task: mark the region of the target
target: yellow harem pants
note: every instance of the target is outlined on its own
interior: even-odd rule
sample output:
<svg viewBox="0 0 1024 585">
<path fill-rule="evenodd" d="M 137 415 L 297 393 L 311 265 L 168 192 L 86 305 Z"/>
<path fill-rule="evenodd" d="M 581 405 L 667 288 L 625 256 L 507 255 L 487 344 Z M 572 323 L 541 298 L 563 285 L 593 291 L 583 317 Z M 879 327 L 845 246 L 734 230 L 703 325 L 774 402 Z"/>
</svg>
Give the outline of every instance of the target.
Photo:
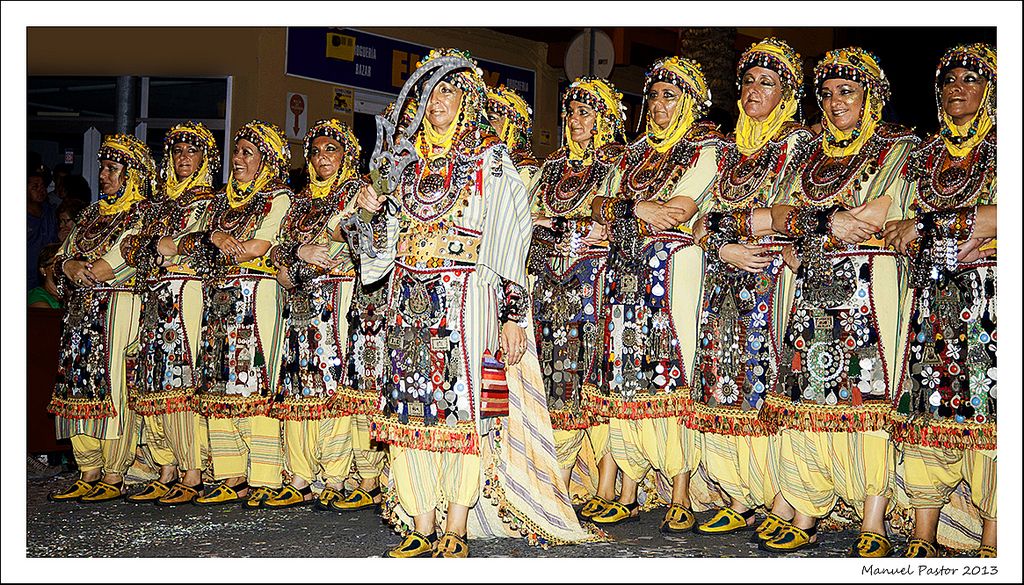
<svg viewBox="0 0 1024 585">
<path fill-rule="evenodd" d="M 703 433 L 702 452 L 703 462 L 708 473 L 714 481 L 718 483 L 727 494 L 751 510 L 762 505 L 770 508 L 779 490 L 778 481 L 773 472 L 775 453 L 775 436 L 747 436 L 727 435 L 707 432 Z"/>
<path fill-rule="evenodd" d="M 263 416 L 236 418 L 208 418 L 209 437 L 215 479 L 222 480 L 234 477 L 246 476 L 250 486 L 278 488 L 282 483 L 283 451 L 281 443 L 281 425 L 279 419 Z"/>
<path fill-rule="evenodd" d="M 182 471 L 203 469 L 209 453 L 209 444 L 206 418 L 191 411 L 183 411 L 143 417 L 144 425 L 144 440 L 152 454 L 155 463 L 161 466 L 175 465 Z"/>
<path fill-rule="evenodd" d="M 911 505 L 915 508 L 941 508 L 949 501 L 950 495 L 961 481 L 965 481 L 970 488 L 972 502 L 978 508 L 982 519 L 996 520 L 997 498 L 996 450 L 965 450 L 930 447 L 904 443 L 902 447 L 906 491 Z"/>
<path fill-rule="evenodd" d="M 610 451 L 616 463 L 628 477 L 639 483 L 652 467 L 658 470 L 670 479 L 682 472 L 694 472 L 699 465 L 701 456 L 699 433 L 685 427 L 678 416 L 660 418 L 647 418 L 634 420 L 610 418 L 608 442 Z"/>
<path fill-rule="evenodd" d="M 370 439 L 368 418 L 364 415 L 353 415 L 352 434 L 352 443 L 356 472 L 360 480 L 376 479 L 383 473 L 388 453 L 386 445 L 374 445 Z"/>
<path fill-rule="evenodd" d="M 573 468 L 583 445 L 584 438 L 589 438 L 595 457 L 595 463 L 599 462 L 606 454 L 610 453 L 609 442 L 609 423 L 604 423 L 585 429 L 563 430 L 553 428 L 553 436 L 558 462 L 561 469 L 568 470 Z"/>
<path fill-rule="evenodd" d="M 480 456 L 473 454 L 428 451 L 406 448 L 391 444 L 390 449 L 391 469 L 396 485 L 399 502 L 407 514 L 415 516 L 434 511 L 443 498 L 450 504 L 457 504 L 472 507 L 478 500 L 480 493 Z"/>
<path fill-rule="evenodd" d="M 81 472 L 101 469 L 104 474 L 124 475 L 135 460 L 135 455 L 141 428 L 141 418 L 130 409 L 126 408 L 121 414 L 122 418 L 122 432 L 120 437 L 112 439 L 99 439 L 86 434 L 77 434 L 71 437 L 71 443 L 76 464 Z"/>
<path fill-rule="evenodd" d="M 312 484 L 322 470 L 322 479 L 329 484 L 341 484 L 348 477 L 353 458 L 352 439 L 352 416 L 299 421 L 289 420 L 284 421 L 285 470 Z"/>
<path fill-rule="evenodd" d="M 821 519 L 830 513 L 838 498 L 844 499 L 862 518 L 864 502 L 867 496 L 890 496 L 895 464 L 893 446 L 886 431 L 858 432 L 807 432 L 784 428 L 778 436 L 778 479 L 781 492 L 789 503 L 802 514 Z"/>
</svg>

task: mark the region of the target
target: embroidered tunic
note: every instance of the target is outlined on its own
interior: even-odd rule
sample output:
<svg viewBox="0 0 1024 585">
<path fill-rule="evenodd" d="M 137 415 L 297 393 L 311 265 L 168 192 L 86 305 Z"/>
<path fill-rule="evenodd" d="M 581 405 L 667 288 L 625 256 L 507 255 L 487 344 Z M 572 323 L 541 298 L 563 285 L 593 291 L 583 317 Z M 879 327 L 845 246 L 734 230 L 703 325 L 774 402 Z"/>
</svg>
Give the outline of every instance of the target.
<svg viewBox="0 0 1024 585">
<path fill-rule="evenodd" d="M 121 436 L 121 414 L 127 406 L 124 353 L 129 344 L 135 341 L 139 314 L 138 298 L 133 292 L 134 270 L 114 253 L 111 265 L 115 276 L 109 283 L 73 288 L 66 304 L 56 385 L 47 410 L 56 415 L 57 439 L 63 439 L 82 434 L 101 439 L 113 439 Z M 68 257 L 92 262 L 100 259 L 109 251 L 118 249 L 121 241 L 134 227 L 139 218 L 140 202 L 119 213 L 102 215 L 97 201 L 86 208 L 58 252 L 57 267 Z"/>
<path fill-rule="evenodd" d="M 877 240 L 850 246 L 833 237 L 819 235 L 803 237 L 797 244 L 801 262 L 796 279 L 794 299 L 780 353 L 779 381 L 761 409 L 763 423 L 809 432 L 868 432 L 887 428 L 895 372 L 899 367 L 900 312 L 905 292 L 905 262 L 890 251 L 883 250 Z M 906 177 L 907 160 L 918 140 L 902 127 L 881 123 L 858 154 L 844 158 L 830 158 L 822 152 L 820 135 L 809 144 L 811 152 L 802 171 L 799 191 L 792 193 L 792 204 L 824 209 L 833 206 L 849 209 L 885 196 L 892 197 L 885 221 L 903 219 L 913 191 Z"/>
<path fill-rule="evenodd" d="M 282 324 L 284 332 L 280 369 L 271 414 L 279 418 L 295 420 L 311 420 L 352 414 L 346 404 L 336 400 L 343 383 L 346 360 L 345 350 L 348 333 L 348 309 L 355 277 L 355 267 L 347 244 L 334 241 L 331 236 L 341 217 L 341 212 L 354 197 L 363 184 L 357 177 L 339 185 L 324 197 L 313 199 L 308 188 L 293 198 L 291 206 L 282 223 L 280 232 L 281 248 L 289 247 L 294 249 L 303 244 L 328 245 L 330 257 L 342 262 L 329 272 L 308 265 L 295 258 L 295 263 L 303 269 L 313 269 L 302 283 L 292 279 L 295 288 L 282 292 L 283 301 Z M 289 274 L 298 274 L 294 269 Z"/>
<path fill-rule="evenodd" d="M 132 361 L 135 367 L 128 373 L 129 407 L 144 416 L 178 412 L 188 409 L 195 387 L 197 375 L 195 363 L 202 306 L 202 281 L 189 266 L 187 258 L 178 255 L 167 268 L 154 267 L 152 242 L 163 236 L 170 236 L 177 242 L 187 233 L 201 229 L 207 208 L 214 197 L 214 191 L 205 185 L 187 190 L 174 199 L 162 198 L 146 204 L 139 229 L 121 243 L 120 250 L 127 262 L 139 271 L 142 306 L 140 314 L 138 352 Z"/>
<path fill-rule="evenodd" d="M 200 375 L 193 406 L 197 412 L 207 417 L 228 418 L 268 415 L 279 370 L 281 331 L 279 287 L 274 278 L 275 270 L 264 256 L 237 264 L 221 265 L 205 283 L 199 362 Z M 278 230 L 290 204 L 290 191 L 283 183 L 274 180 L 239 208 L 231 208 L 225 195 L 218 196 L 211 205 L 207 230 L 228 232 L 241 243 L 254 238 L 278 244 Z M 217 255 L 218 262 L 224 263 L 223 256 Z"/>
<path fill-rule="evenodd" d="M 402 205 L 397 216 L 388 216 L 386 244 L 375 259 L 361 258 L 364 285 L 373 284 L 393 268 L 388 288 L 385 371 L 378 412 L 371 421 L 372 438 L 412 449 L 477 453 L 480 435 L 489 431 L 489 418 L 507 413 L 507 395 L 498 388 L 491 394 L 485 391 L 484 380 L 503 376 L 503 365 L 494 358 L 498 351 L 499 316 L 518 321 L 526 311 L 511 306 L 510 285 L 526 288 L 525 269 L 531 223 L 527 193 L 506 150 L 497 138 L 471 129 L 456 140 L 449 154 L 431 162 L 421 159 L 406 169 L 396 194 Z"/>
<path fill-rule="evenodd" d="M 581 406 L 582 388 L 586 383 L 593 387 L 603 339 L 600 319 L 603 314 L 604 271 L 607 254 L 607 245 L 590 246 L 582 243 L 592 227 L 591 204 L 595 197 L 607 193 L 609 183 L 619 175 L 618 168 L 624 149 L 621 144 L 608 144 L 595 153 L 593 163 L 588 166 L 569 161 L 567 148 L 559 149 L 547 158 L 532 191 L 533 211 L 553 219 L 553 228 L 535 226 L 529 257 L 529 273 L 534 276 L 533 301 L 534 334 L 553 428 L 563 430 L 588 428 L 593 422 Z"/>
<path fill-rule="evenodd" d="M 735 268 L 718 259 L 717 251 L 706 253 L 696 372 L 693 379 L 694 414 L 685 421 L 694 430 L 734 435 L 767 435 L 757 418 L 765 396 L 776 382 L 779 340 L 788 308 L 786 289 L 789 281 L 780 252 L 783 241 L 775 237 L 753 238 L 741 236 L 735 243 L 755 244 L 775 253 L 770 264 L 761 272 L 753 274 Z M 719 159 L 721 170 L 713 191 L 715 212 L 728 212 L 770 207 L 782 193 L 787 193 L 799 176 L 798 149 L 814 136 L 804 126 L 789 122 L 757 152 L 747 156 L 740 154 L 733 137 L 723 144 Z"/>
<path fill-rule="evenodd" d="M 904 369 L 901 373 L 895 403 L 893 437 L 895 441 L 958 449 L 996 449 L 996 314 L 997 294 L 996 261 L 994 256 L 969 264 L 955 262 L 956 240 L 949 243 L 953 255 L 952 270 L 928 257 L 914 259 L 914 263 L 923 262 L 925 271 L 938 270 L 939 279 L 929 278 L 927 285 L 911 289 L 911 312 Z M 918 189 L 912 209 L 917 216 L 979 205 L 996 205 L 996 133 L 994 129 L 968 155 L 959 159 L 949 154 L 941 138 L 936 135 L 915 153 L 912 170 Z M 946 243 L 935 239 L 931 247 L 932 253 Z"/>
<path fill-rule="evenodd" d="M 585 390 L 585 407 L 595 415 L 626 419 L 657 418 L 679 416 L 689 411 L 688 364 L 692 366 L 696 332 L 696 299 L 689 303 L 678 287 L 685 288 L 684 281 L 693 279 L 700 269 L 700 249 L 692 246 L 692 238 L 687 231 L 675 229 L 649 235 L 641 231 L 642 221 L 631 217 L 612 221 L 605 281 L 605 309 L 602 318 L 603 354 L 600 360 L 599 380 L 595 391 Z M 635 201 L 664 202 L 682 194 L 694 200 L 700 211 L 705 211 L 712 201 L 711 188 L 717 173 L 716 149 L 722 137 L 710 123 L 698 123 L 693 126 L 680 141 L 664 153 L 658 153 L 644 136 L 628 146 L 620 164 L 621 179 L 610 184 L 609 196 Z"/>
</svg>

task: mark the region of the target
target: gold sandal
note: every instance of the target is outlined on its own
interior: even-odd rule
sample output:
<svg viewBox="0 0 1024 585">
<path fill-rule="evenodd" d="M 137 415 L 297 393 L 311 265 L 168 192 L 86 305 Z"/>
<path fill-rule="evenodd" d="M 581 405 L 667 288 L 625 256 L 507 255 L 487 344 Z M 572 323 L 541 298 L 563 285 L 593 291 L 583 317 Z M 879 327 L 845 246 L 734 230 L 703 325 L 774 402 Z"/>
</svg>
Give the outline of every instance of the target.
<svg viewBox="0 0 1024 585">
<path fill-rule="evenodd" d="M 225 482 L 218 483 L 208 495 L 198 497 L 192 502 L 199 506 L 208 506 L 219 505 L 241 501 L 242 499 L 239 492 L 249 489 L 248 483 L 244 481 L 237 485 L 232 487 L 227 486 Z"/>
<path fill-rule="evenodd" d="M 154 505 L 161 506 L 175 506 L 184 504 L 193 503 L 202 493 L 205 487 L 203 483 L 198 484 L 195 486 L 189 486 L 179 482 L 164 496 L 156 501 Z"/>
<path fill-rule="evenodd" d="M 632 512 L 638 510 L 639 504 L 635 501 L 630 504 L 622 504 L 616 501 L 611 501 L 596 515 L 589 519 L 596 524 L 603 525 L 613 525 L 626 522 L 639 520 L 639 513 L 634 515 Z"/>
<path fill-rule="evenodd" d="M 692 530 L 696 523 L 696 519 L 692 512 L 680 504 L 671 504 L 661 525 L 660 530 L 665 533 L 680 533 Z"/>
<path fill-rule="evenodd" d="M 437 541 L 436 533 L 426 536 L 416 531 L 412 531 L 404 537 L 403 541 L 397 546 L 386 551 L 383 556 L 389 558 L 405 558 L 426 557 L 430 556 L 433 551 L 434 545 Z"/>
<path fill-rule="evenodd" d="M 49 493 L 47 499 L 54 502 L 66 502 L 77 501 L 90 492 L 98 482 L 98 480 L 90 482 L 78 479 L 73 485 L 63 491 Z"/>
<path fill-rule="evenodd" d="M 741 513 L 736 511 L 730 507 L 723 507 L 711 519 L 699 525 L 695 526 L 694 531 L 699 534 L 712 535 L 729 534 L 753 528 L 747 522 L 756 512 L 751 509 Z"/>
<path fill-rule="evenodd" d="M 368 491 L 358 488 L 354 489 L 347 497 L 337 499 L 330 503 L 330 509 L 335 511 L 344 512 L 355 511 L 373 507 L 379 504 L 379 502 L 374 502 L 374 498 L 380 496 L 381 492 L 379 487 Z"/>
<path fill-rule="evenodd" d="M 128 495 L 125 499 L 130 502 L 135 503 L 152 503 L 160 499 L 170 492 L 177 483 L 177 478 L 169 483 L 165 483 L 158 480 L 154 480 L 150 482 L 139 492 L 134 494 Z"/>
<path fill-rule="evenodd" d="M 857 540 L 851 549 L 850 554 L 851 557 L 865 558 L 882 558 L 891 556 L 892 552 L 892 545 L 888 538 L 883 535 L 868 531 L 863 531 L 859 535 Z"/>
<path fill-rule="evenodd" d="M 784 519 L 773 513 L 769 513 L 767 517 L 756 527 L 754 536 L 751 538 L 751 542 L 757 543 L 770 540 L 775 537 L 780 529 L 791 525 L 791 522 Z"/>
<path fill-rule="evenodd" d="M 297 488 L 289 484 L 284 486 L 274 494 L 262 503 L 263 507 L 274 509 L 282 509 L 313 504 L 314 499 L 306 499 L 305 496 L 312 494 L 312 488 L 308 485 L 302 488 Z"/>
<path fill-rule="evenodd" d="M 589 519 L 596 515 L 600 514 L 608 505 L 609 501 L 599 496 L 595 495 L 585 503 L 579 512 L 579 516 L 586 519 Z"/>
<path fill-rule="evenodd" d="M 341 491 L 326 485 L 319 495 L 314 501 L 314 508 L 320 510 L 330 510 L 333 502 L 344 497 Z"/>
<path fill-rule="evenodd" d="M 466 538 L 450 531 L 444 533 L 438 543 L 432 556 L 440 558 L 469 558 L 469 547 Z"/>
<path fill-rule="evenodd" d="M 907 551 L 905 551 L 904 558 L 933 558 L 938 557 L 938 551 L 935 544 L 923 539 L 913 538 L 908 543 Z"/>
<path fill-rule="evenodd" d="M 276 490 L 273 488 L 265 486 L 260 486 L 250 491 L 249 495 L 243 503 L 243 507 L 250 510 L 265 507 L 267 507 L 265 503 L 276 495 Z"/>
<path fill-rule="evenodd" d="M 124 496 L 123 487 L 123 481 L 113 485 L 99 480 L 89 493 L 81 497 L 79 501 L 85 503 L 103 503 L 119 499 Z"/>
<path fill-rule="evenodd" d="M 790 553 L 805 549 L 817 548 L 818 544 L 817 540 L 811 542 L 811 538 L 815 536 L 817 528 L 816 525 L 807 529 L 801 529 L 791 524 L 779 528 L 772 539 L 763 541 L 759 543 L 759 548 L 766 551 L 776 553 Z"/>
</svg>

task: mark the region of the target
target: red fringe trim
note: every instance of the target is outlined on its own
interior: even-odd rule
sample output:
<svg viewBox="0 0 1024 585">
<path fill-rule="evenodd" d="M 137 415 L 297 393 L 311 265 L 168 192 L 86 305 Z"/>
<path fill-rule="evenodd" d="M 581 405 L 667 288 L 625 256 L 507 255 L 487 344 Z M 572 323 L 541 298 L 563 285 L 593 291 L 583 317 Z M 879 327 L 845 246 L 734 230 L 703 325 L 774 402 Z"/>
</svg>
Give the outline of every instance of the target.
<svg viewBox="0 0 1024 585">
<path fill-rule="evenodd" d="M 154 416 L 164 414 L 169 414 L 187 411 L 191 409 L 191 397 L 189 393 L 177 391 L 173 392 L 148 393 L 140 394 L 130 391 L 128 404 L 130 408 L 138 414 L 144 416 Z"/>
<path fill-rule="evenodd" d="M 273 402 L 269 408 L 269 416 L 282 420 L 300 421 L 313 420 L 321 420 L 327 418 L 335 418 L 336 414 L 332 408 L 330 402 L 331 398 L 322 398 L 318 397 L 301 399 L 286 398 L 284 402 Z"/>
<path fill-rule="evenodd" d="M 379 410 L 378 403 L 381 396 L 377 393 L 365 393 L 353 388 L 345 387 L 339 389 L 334 395 L 331 402 L 331 408 L 338 416 L 361 415 L 365 415 L 369 416 L 379 414 Z"/>
<path fill-rule="evenodd" d="M 118 413 L 110 399 L 101 401 L 78 399 L 69 399 L 53 397 L 47 407 L 48 412 L 60 417 L 70 419 L 98 419 L 116 417 Z"/>
<path fill-rule="evenodd" d="M 724 435 L 743 436 L 767 436 L 773 434 L 773 429 L 759 419 L 759 410 L 742 411 L 738 408 L 711 408 L 702 403 L 693 403 L 693 413 L 683 417 L 683 423 L 692 430 Z"/>
<path fill-rule="evenodd" d="M 808 432 L 868 432 L 880 430 L 888 430 L 891 425 L 891 405 L 887 402 L 856 407 L 848 406 L 822 406 L 817 404 L 795 403 L 786 398 L 771 394 L 766 397 L 759 420 L 768 428 L 774 431 L 785 428 Z"/>
<path fill-rule="evenodd" d="M 628 401 L 613 397 L 607 397 L 600 394 L 594 389 L 585 386 L 582 394 L 583 408 L 593 416 L 633 420 L 648 418 L 662 418 L 678 416 L 687 416 L 692 409 L 692 400 L 688 395 L 688 389 L 681 390 L 668 394 L 661 394 L 640 400 Z"/>
<path fill-rule="evenodd" d="M 595 417 L 588 412 L 576 412 L 569 410 L 549 410 L 549 414 L 552 428 L 558 430 L 577 430 L 590 428 L 596 424 L 594 421 Z"/>
<path fill-rule="evenodd" d="M 378 416 L 370 418 L 370 435 L 372 439 L 406 448 L 439 452 L 451 452 L 467 454 L 479 454 L 480 439 L 474 424 L 460 425 L 454 428 L 441 425 L 429 426 L 403 424 L 394 419 Z"/>
<path fill-rule="evenodd" d="M 270 399 L 260 396 L 243 397 L 239 396 L 215 395 L 194 395 L 190 401 L 193 411 L 209 418 L 242 418 L 256 416 L 269 416 L 270 406 Z"/>
<path fill-rule="evenodd" d="M 991 423 L 984 424 L 970 423 L 940 422 L 931 421 L 923 423 L 913 422 L 902 415 L 893 415 L 892 440 L 896 442 L 960 450 L 996 450 L 997 444 L 996 425 Z"/>
</svg>

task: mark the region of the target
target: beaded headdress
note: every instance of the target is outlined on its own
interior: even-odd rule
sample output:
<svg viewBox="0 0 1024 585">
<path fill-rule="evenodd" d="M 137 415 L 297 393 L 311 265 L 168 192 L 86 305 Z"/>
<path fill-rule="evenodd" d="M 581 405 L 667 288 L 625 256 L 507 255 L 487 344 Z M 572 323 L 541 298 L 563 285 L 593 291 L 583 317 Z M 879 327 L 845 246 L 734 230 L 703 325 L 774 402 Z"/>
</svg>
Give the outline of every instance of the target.
<svg viewBox="0 0 1024 585">
<path fill-rule="evenodd" d="M 814 68 L 814 85 L 816 93 L 820 96 L 822 85 L 827 79 L 842 79 L 860 84 L 865 90 L 863 112 L 855 127 L 850 132 L 843 132 L 834 127 L 826 112 L 822 119 L 824 129 L 822 147 L 827 155 L 833 157 L 849 156 L 858 153 L 860 149 L 874 133 L 875 128 L 881 120 L 881 113 L 885 103 L 889 100 L 891 93 L 890 84 L 875 55 L 859 47 L 850 47 L 829 51 L 825 56 Z M 819 96 L 818 103 L 824 114 L 823 103 Z"/>
<path fill-rule="evenodd" d="M 949 50 L 942 56 L 936 69 L 935 86 L 936 102 L 940 124 L 940 134 L 949 152 L 958 157 L 963 157 L 976 145 L 980 142 L 996 123 L 996 81 L 997 61 L 995 48 L 985 43 L 975 43 L 967 45 L 958 45 Z M 964 127 L 958 127 L 942 107 L 942 81 L 949 70 L 962 67 L 983 76 L 987 81 L 979 110 Z"/>
<path fill-rule="evenodd" d="M 430 51 L 428 55 L 416 64 L 417 68 L 435 59 L 447 56 L 453 56 L 465 59 L 474 65 L 474 69 L 464 69 L 452 72 L 445 76 L 444 80 L 466 92 L 464 103 L 478 116 L 486 117 L 485 111 L 487 102 L 487 92 L 482 70 L 477 66 L 477 62 L 468 51 L 454 48 L 438 48 Z M 420 96 L 421 99 L 428 99 L 430 96 Z"/>
<path fill-rule="evenodd" d="M 133 135 L 127 134 L 106 135 L 97 153 L 97 160 L 110 160 L 126 166 L 125 179 L 118 193 L 111 195 L 99 194 L 101 213 L 107 214 L 127 210 L 134 202 L 147 198 L 154 192 L 156 185 L 156 166 L 149 147 Z"/>
<path fill-rule="evenodd" d="M 317 121 L 307 132 L 303 140 L 303 152 L 308 159 L 313 140 L 321 136 L 327 136 L 337 141 L 342 146 L 344 162 L 342 166 L 356 166 L 361 151 L 360 146 L 354 134 L 347 124 L 334 118 Z"/>
<path fill-rule="evenodd" d="M 263 162 L 272 166 L 278 178 L 285 181 L 290 165 L 291 154 L 284 131 L 275 124 L 258 120 L 253 120 L 242 126 L 234 135 L 234 142 L 244 139 L 254 144 L 263 156 Z"/>
<path fill-rule="evenodd" d="M 743 76 L 746 71 L 755 66 L 770 69 L 779 75 L 784 86 L 795 93 L 798 100 L 803 94 L 803 63 L 800 55 L 789 44 L 782 40 L 774 37 L 770 37 L 751 45 L 741 56 L 737 65 L 737 89 L 740 89 Z"/>
<path fill-rule="evenodd" d="M 611 82 L 600 78 L 585 76 L 575 80 L 564 93 L 562 100 L 562 116 L 564 120 L 570 102 L 575 101 L 586 104 L 595 110 L 610 130 L 613 136 L 623 136 L 625 128 L 625 107 L 622 103 L 622 93 L 617 90 Z"/>
<path fill-rule="evenodd" d="M 200 122 L 190 121 L 173 126 L 166 134 L 163 142 L 164 158 L 168 160 L 174 144 L 179 143 L 187 143 L 195 146 L 202 150 L 212 172 L 219 171 L 221 162 L 219 149 L 216 140 L 208 128 Z M 167 171 L 166 167 L 163 172 Z"/>
<path fill-rule="evenodd" d="M 487 92 L 487 107 L 488 111 L 500 114 L 506 118 L 510 124 L 514 124 L 528 141 L 532 135 L 532 108 L 513 90 L 502 84 L 495 88 L 489 88 Z"/>
<path fill-rule="evenodd" d="M 700 64 L 696 61 L 685 57 L 673 56 L 655 62 L 645 76 L 643 91 L 645 99 L 651 85 L 656 82 L 666 82 L 677 86 L 685 93 L 693 98 L 696 118 L 704 115 L 712 104 L 712 97 Z"/>
</svg>

